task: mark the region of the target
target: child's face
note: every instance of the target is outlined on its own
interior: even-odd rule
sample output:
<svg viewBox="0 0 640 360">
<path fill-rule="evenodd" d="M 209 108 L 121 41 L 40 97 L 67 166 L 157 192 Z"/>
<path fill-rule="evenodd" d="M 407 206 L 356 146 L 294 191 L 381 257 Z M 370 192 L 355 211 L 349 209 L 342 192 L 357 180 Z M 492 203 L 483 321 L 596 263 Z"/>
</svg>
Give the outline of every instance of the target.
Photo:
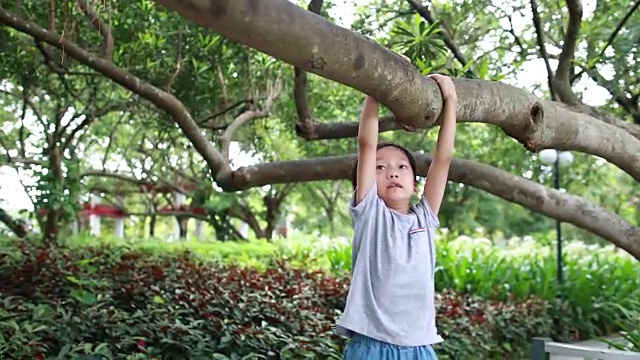
<svg viewBox="0 0 640 360">
<path fill-rule="evenodd" d="M 402 151 L 394 147 L 389 146 L 382 148 L 377 151 L 376 168 L 377 190 L 379 197 L 388 204 L 399 204 L 410 201 L 411 197 L 416 191 L 416 187 L 415 178 L 408 158 Z"/>
</svg>

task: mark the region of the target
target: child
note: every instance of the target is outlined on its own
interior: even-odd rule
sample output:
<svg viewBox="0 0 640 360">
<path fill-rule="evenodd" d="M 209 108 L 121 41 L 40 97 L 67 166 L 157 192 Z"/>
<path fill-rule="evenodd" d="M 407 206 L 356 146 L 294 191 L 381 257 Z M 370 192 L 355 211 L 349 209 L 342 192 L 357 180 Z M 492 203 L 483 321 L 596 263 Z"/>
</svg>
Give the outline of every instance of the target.
<svg viewBox="0 0 640 360">
<path fill-rule="evenodd" d="M 438 83 L 444 102 L 437 144 L 420 201 L 411 207 L 410 201 L 417 188 L 415 160 L 409 151 L 396 144 L 378 144 L 378 105 L 375 99 L 367 96 L 361 115 L 358 137 L 358 158 L 353 179 L 355 191 L 350 210 L 354 225 L 354 235 L 352 255 L 352 279 L 344 313 L 337 325 L 337 332 L 351 337 L 342 356 L 344 360 L 410 359 L 415 360 L 438 359 L 431 345 L 444 341 L 437 333 L 435 321 L 434 291 L 435 251 L 433 239 L 435 230 L 440 224 L 437 216 L 444 193 L 454 146 L 457 94 L 450 77 L 435 74 L 428 76 Z"/>
</svg>

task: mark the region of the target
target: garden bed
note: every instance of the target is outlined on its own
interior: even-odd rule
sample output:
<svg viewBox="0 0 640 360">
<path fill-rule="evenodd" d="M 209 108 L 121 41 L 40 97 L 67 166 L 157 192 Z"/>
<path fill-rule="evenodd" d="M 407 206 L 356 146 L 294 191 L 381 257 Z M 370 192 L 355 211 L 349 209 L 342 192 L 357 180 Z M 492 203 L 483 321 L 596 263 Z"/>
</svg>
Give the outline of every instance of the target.
<svg viewBox="0 0 640 360">
<path fill-rule="evenodd" d="M 35 245 L 23 241 L 11 243 L 0 256 L 0 297 L 4 302 L 0 315 L 0 356 L 43 359 L 60 355 L 66 359 L 75 359 L 74 354 L 103 354 L 112 359 L 163 358 L 169 359 L 240 358 L 252 354 L 261 355 L 253 358 L 288 359 L 312 358 L 339 359 L 345 341 L 330 330 L 343 308 L 349 284 L 347 277 L 331 275 L 323 271 L 295 268 L 277 259 L 263 269 L 202 261 L 190 252 L 155 254 L 122 247 L 66 247 Z M 547 303 L 537 299 L 497 301 L 447 290 L 439 292 L 436 300 L 439 329 L 446 341 L 435 346 L 441 358 L 463 359 L 473 353 L 473 358 L 517 358 L 527 348 L 531 337 L 550 335 L 552 322 Z"/>
</svg>

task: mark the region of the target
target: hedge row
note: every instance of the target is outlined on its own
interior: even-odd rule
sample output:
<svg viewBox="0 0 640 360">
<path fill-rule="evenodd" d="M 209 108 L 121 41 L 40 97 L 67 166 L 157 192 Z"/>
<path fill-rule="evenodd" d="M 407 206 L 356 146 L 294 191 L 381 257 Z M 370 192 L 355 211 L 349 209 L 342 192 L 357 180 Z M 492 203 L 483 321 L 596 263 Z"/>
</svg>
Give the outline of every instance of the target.
<svg viewBox="0 0 640 360">
<path fill-rule="evenodd" d="M 71 250 L 63 247 L 32 245 L 21 241 L 0 255 L 0 296 L 4 303 L 0 310 L 0 357 L 47 359 L 73 359 L 82 354 L 103 354 L 112 359 L 160 358 L 169 359 L 239 359 L 252 354 L 261 359 L 340 358 L 344 340 L 330 330 L 343 308 L 349 284 L 348 278 L 332 276 L 320 271 L 307 271 L 279 262 L 264 270 L 200 263 L 189 253 L 155 256 L 125 249 L 96 247 Z M 441 358 L 503 358 L 527 347 L 531 337 L 550 333 L 552 324 L 546 304 L 538 300 L 500 302 L 444 291 L 437 296 L 438 320 L 441 334 L 447 341 L 436 347 Z"/>
</svg>

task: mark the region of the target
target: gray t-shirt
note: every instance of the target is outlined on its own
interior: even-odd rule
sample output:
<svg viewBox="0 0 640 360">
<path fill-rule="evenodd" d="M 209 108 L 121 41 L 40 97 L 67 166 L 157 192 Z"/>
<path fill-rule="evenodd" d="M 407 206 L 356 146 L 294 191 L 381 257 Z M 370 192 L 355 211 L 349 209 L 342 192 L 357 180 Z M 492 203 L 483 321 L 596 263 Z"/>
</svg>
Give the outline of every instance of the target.
<svg viewBox="0 0 640 360">
<path fill-rule="evenodd" d="M 434 288 L 435 254 L 434 233 L 440 222 L 431 209 L 426 198 L 422 197 L 408 214 L 403 214 L 389 208 L 377 195 L 377 184 L 374 183 L 364 199 L 354 207 L 355 193 L 349 206 L 354 225 L 354 236 L 352 252 L 352 272 L 351 285 L 342 318 L 338 321 L 337 328 L 338 333 L 349 336 L 355 332 L 388 343 L 407 346 L 430 345 L 444 341 L 438 334 L 435 323 Z"/>
</svg>

